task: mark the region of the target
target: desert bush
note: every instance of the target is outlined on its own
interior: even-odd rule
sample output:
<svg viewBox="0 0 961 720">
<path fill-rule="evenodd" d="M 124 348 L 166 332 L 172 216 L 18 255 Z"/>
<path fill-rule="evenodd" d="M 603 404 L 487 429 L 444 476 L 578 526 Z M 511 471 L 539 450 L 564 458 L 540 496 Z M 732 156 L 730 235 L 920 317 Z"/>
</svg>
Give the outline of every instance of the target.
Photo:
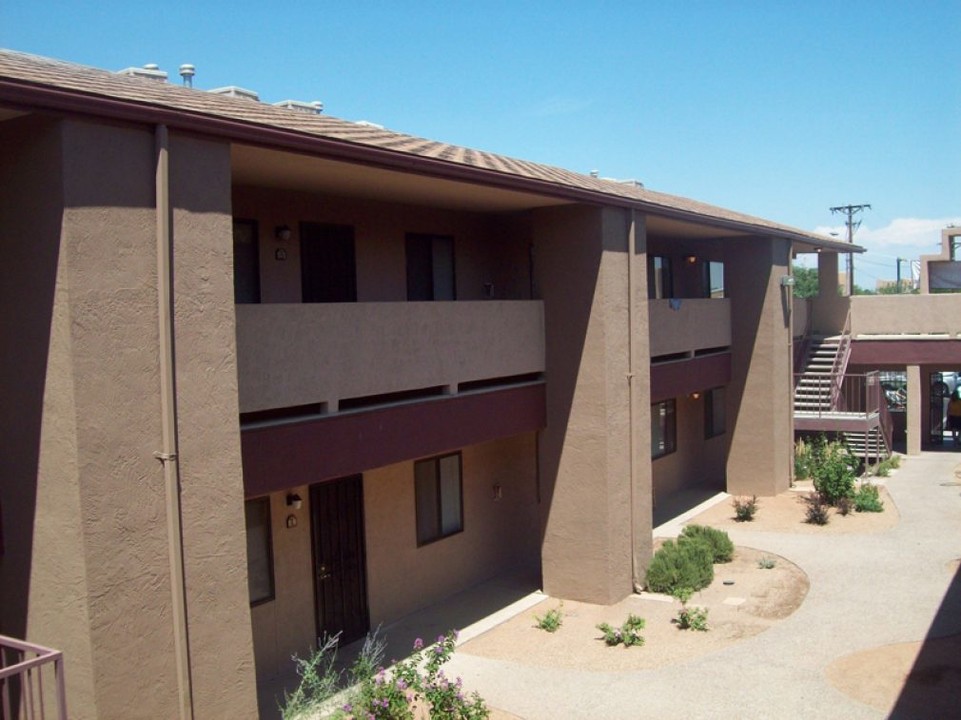
<svg viewBox="0 0 961 720">
<path fill-rule="evenodd" d="M 750 498 L 742 497 L 736 497 L 731 501 L 735 511 L 735 520 L 738 522 L 747 522 L 752 521 L 757 511 L 759 504 L 755 495 Z"/>
<path fill-rule="evenodd" d="M 685 587 L 698 590 L 709 585 L 713 579 L 713 550 L 702 539 L 690 539 L 677 543 L 668 539 L 655 554 L 648 569 L 646 580 L 647 587 L 650 591 L 672 594 L 677 590 Z"/>
<path fill-rule="evenodd" d="M 856 472 L 859 462 L 850 452 L 844 443 L 836 442 L 826 443 L 819 454 L 819 458 L 812 468 L 814 488 L 822 497 L 823 501 L 830 505 L 836 505 L 839 499 L 853 496 L 856 476 Z"/>
<path fill-rule="evenodd" d="M 680 588 L 673 593 L 675 598 L 681 602 L 682 606 L 675 621 L 679 629 L 692 629 L 698 631 L 706 631 L 709 629 L 707 621 L 708 609 L 699 607 L 688 607 L 687 604 L 694 592 L 689 588 Z"/>
<path fill-rule="evenodd" d="M 773 569 L 776 565 L 776 559 L 768 556 L 764 556 L 758 560 L 757 564 L 760 569 Z"/>
<path fill-rule="evenodd" d="M 829 522 L 828 505 L 821 494 L 816 493 L 809 493 L 804 499 L 806 506 L 806 517 L 805 522 L 817 525 L 825 525 Z"/>
<path fill-rule="evenodd" d="M 685 527 L 678 540 L 681 544 L 692 541 L 704 541 L 711 549 L 713 563 L 726 563 L 732 560 L 734 552 L 734 545 L 726 532 L 712 527 L 693 524 Z"/>
<path fill-rule="evenodd" d="M 811 477 L 812 453 L 812 448 L 811 444 L 805 442 L 804 438 L 799 438 L 795 444 L 794 453 L 794 461 L 795 479 L 799 480 L 803 480 Z"/>
<path fill-rule="evenodd" d="M 884 508 L 884 504 L 879 495 L 879 491 L 877 486 L 869 483 L 862 483 L 855 493 L 853 499 L 854 509 L 858 512 L 882 512 Z"/>
<path fill-rule="evenodd" d="M 558 607 L 550 609 L 542 616 L 535 616 L 536 626 L 540 629 L 552 633 L 556 632 L 562 624 L 562 616 L 561 604 Z"/>
<path fill-rule="evenodd" d="M 640 632 L 645 626 L 645 620 L 631 613 L 618 629 L 605 622 L 596 626 L 602 633 L 605 644 L 612 647 L 622 643 L 626 648 L 643 645 L 645 640 Z"/>
</svg>

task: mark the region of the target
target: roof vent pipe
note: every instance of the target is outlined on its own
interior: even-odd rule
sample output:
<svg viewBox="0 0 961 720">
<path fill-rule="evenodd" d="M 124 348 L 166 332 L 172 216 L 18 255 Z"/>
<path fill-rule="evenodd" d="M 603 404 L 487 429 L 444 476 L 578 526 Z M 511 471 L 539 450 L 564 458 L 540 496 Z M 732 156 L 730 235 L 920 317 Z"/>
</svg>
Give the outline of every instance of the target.
<svg viewBox="0 0 961 720">
<path fill-rule="evenodd" d="M 193 78 L 196 72 L 194 64 L 180 64 L 179 73 L 183 81 L 184 87 L 192 88 L 193 84 Z"/>
</svg>

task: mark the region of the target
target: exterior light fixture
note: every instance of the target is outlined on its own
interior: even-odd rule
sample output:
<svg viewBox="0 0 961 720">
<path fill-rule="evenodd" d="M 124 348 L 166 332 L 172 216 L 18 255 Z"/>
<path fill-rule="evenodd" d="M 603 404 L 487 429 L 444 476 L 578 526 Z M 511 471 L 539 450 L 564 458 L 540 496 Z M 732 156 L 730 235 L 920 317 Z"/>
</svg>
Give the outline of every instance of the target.
<svg viewBox="0 0 961 720">
<path fill-rule="evenodd" d="M 689 264 L 693 264 L 696 263 L 697 259 L 698 258 L 694 255 L 690 255 L 685 257 L 685 261 Z"/>
<path fill-rule="evenodd" d="M 698 400 L 700 398 L 701 394 L 701 393 L 696 391 L 696 392 L 691 393 L 689 397 L 694 400 Z"/>
<path fill-rule="evenodd" d="M 299 495 L 294 493 L 289 493 L 286 498 L 286 502 L 287 506 L 296 509 L 300 509 L 302 506 L 302 500 Z"/>
<path fill-rule="evenodd" d="M 275 237 L 278 241 L 285 242 L 290 240 L 292 236 L 292 231 L 290 227 L 286 224 L 284 225 L 276 226 L 275 231 Z"/>
<path fill-rule="evenodd" d="M 780 285 L 783 287 L 793 287 L 795 284 L 795 278 L 789 275 L 785 275 L 780 278 Z"/>
</svg>

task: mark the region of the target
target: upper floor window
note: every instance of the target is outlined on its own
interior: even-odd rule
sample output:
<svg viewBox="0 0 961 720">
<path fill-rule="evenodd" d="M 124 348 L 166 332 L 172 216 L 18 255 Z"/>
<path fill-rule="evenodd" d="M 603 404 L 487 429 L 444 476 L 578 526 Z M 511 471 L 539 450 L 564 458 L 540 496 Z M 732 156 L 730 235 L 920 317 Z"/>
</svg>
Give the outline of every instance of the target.
<svg viewBox="0 0 961 720">
<path fill-rule="evenodd" d="M 454 239 L 450 236 L 409 233 L 406 237 L 406 253 L 407 297 L 409 301 L 451 301 L 455 299 Z"/>
<path fill-rule="evenodd" d="M 703 271 L 703 277 L 702 284 L 707 298 L 725 298 L 724 265 L 722 262 L 712 261 L 707 261 L 702 264 Z"/>
<path fill-rule="evenodd" d="M 418 546 L 461 532 L 463 528 L 463 517 L 461 471 L 461 457 L 460 452 L 420 461 L 414 463 L 417 537 Z"/>
<path fill-rule="evenodd" d="M 670 258 L 662 256 L 648 256 L 648 295 L 649 299 L 667 299 L 673 297 L 673 282 L 671 262 Z"/>
<path fill-rule="evenodd" d="M 254 220 L 233 220 L 233 258 L 235 303 L 257 303 L 261 302 L 260 287 L 258 225 Z"/>
<path fill-rule="evenodd" d="M 676 451 L 676 404 L 674 399 L 651 404 L 651 458 L 655 459 Z"/>
</svg>

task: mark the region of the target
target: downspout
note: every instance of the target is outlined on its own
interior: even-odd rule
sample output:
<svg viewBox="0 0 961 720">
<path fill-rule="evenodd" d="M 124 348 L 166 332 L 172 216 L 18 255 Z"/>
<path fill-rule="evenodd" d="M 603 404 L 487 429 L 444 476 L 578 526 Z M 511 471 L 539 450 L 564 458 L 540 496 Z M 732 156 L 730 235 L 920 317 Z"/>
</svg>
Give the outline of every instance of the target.
<svg viewBox="0 0 961 720">
<path fill-rule="evenodd" d="M 166 125 L 157 125 L 155 134 L 156 168 L 155 181 L 158 309 L 159 329 L 159 357 L 161 397 L 162 450 L 154 454 L 163 464 L 165 481 L 168 552 L 170 568 L 173 630 L 178 694 L 179 717 L 183 720 L 191 720 L 193 715 L 191 678 L 186 610 L 180 480 L 179 475 L 174 363 L 174 344 L 171 259 L 172 253 L 171 210 L 169 192 L 169 137 Z"/>
<path fill-rule="evenodd" d="M 630 508 L 630 525 L 632 585 L 635 592 L 643 591 L 643 584 L 639 567 L 639 560 L 637 550 L 637 510 L 636 506 L 637 472 L 635 426 L 635 394 L 634 383 L 637 377 L 634 364 L 637 353 L 635 346 L 636 338 L 634 319 L 637 313 L 635 305 L 636 301 L 634 289 L 634 266 L 636 250 L 636 213 L 632 208 L 627 211 L 628 223 L 628 248 L 627 267 L 628 281 L 627 285 L 628 299 L 627 305 L 628 325 L 628 358 L 629 448 Z"/>
</svg>

